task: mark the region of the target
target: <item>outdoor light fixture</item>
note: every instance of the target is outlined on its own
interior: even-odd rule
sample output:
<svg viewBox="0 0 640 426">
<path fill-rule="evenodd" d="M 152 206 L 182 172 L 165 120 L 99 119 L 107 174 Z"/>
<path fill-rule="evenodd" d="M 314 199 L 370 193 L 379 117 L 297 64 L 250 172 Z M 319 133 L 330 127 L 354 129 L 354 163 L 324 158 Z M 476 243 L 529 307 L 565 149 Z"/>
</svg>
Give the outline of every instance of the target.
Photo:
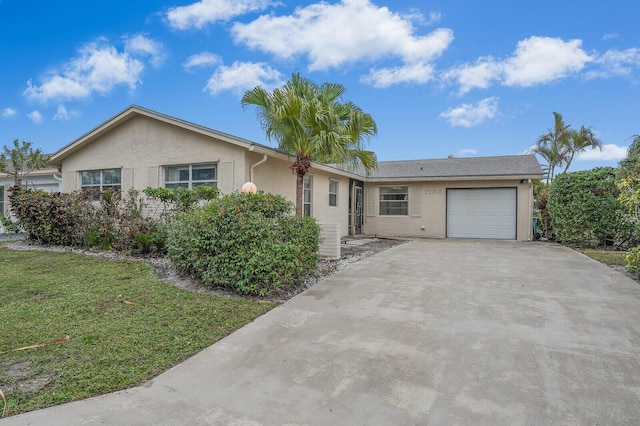
<svg viewBox="0 0 640 426">
<path fill-rule="evenodd" d="M 241 188 L 241 193 L 250 193 L 254 194 L 257 193 L 257 186 L 252 182 L 247 182 L 243 184 Z"/>
</svg>

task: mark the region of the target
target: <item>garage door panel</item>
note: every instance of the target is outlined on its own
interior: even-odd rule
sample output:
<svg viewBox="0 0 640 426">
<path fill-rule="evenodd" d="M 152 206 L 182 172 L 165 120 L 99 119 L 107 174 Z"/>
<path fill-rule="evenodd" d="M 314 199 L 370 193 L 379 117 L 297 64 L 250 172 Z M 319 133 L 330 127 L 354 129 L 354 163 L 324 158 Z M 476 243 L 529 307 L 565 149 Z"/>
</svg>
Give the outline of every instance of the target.
<svg viewBox="0 0 640 426">
<path fill-rule="evenodd" d="M 447 238 L 478 238 L 501 239 L 516 239 L 516 188 L 484 188 L 480 189 L 447 189 Z"/>
</svg>

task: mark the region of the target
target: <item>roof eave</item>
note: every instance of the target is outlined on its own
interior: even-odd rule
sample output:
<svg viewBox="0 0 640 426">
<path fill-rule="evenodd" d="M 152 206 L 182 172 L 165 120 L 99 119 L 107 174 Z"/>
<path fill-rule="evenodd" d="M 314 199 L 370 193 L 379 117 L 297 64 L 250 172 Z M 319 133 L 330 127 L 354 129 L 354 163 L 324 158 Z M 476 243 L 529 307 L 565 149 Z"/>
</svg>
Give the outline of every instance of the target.
<svg viewBox="0 0 640 426">
<path fill-rule="evenodd" d="M 517 175 L 480 175 L 458 176 L 436 176 L 428 177 L 424 176 L 406 177 L 371 177 L 365 178 L 366 182 L 376 183 L 383 182 L 414 182 L 437 181 L 458 181 L 481 180 L 511 180 L 534 179 L 542 179 L 542 174 L 519 174 Z"/>
<path fill-rule="evenodd" d="M 102 135 L 123 124 L 132 118 L 138 116 L 143 116 L 147 117 L 188 130 L 224 141 L 247 149 L 255 143 L 182 120 L 134 105 L 129 107 L 96 127 L 65 146 L 50 156 L 49 164 L 57 166 L 60 166 L 62 161 L 68 156 Z"/>
</svg>

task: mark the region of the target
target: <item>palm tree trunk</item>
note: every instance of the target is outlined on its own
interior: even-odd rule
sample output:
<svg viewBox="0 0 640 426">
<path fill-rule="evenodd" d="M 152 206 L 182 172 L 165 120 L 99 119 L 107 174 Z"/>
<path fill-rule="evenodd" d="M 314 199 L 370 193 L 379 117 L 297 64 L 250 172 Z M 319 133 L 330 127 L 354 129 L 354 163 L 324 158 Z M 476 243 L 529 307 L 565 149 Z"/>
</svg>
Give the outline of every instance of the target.
<svg viewBox="0 0 640 426">
<path fill-rule="evenodd" d="M 574 157 L 575 153 L 572 152 L 570 157 L 566 163 L 565 169 L 564 169 L 563 173 L 567 173 L 568 170 Z"/>
<path fill-rule="evenodd" d="M 303 215 L 303 192 L 304 174 L 296 173 L 296 215 L 301 216 Z"/>
</svg>

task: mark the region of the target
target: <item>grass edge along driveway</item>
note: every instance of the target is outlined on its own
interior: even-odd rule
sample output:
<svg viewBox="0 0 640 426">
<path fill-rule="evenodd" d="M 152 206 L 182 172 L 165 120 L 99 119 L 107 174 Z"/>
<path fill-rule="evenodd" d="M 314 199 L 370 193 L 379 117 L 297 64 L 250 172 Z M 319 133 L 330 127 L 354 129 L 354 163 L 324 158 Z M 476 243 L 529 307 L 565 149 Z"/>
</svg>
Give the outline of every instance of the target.
<svg viewBox="0 0 640 426">
<path fill-rule="evenodd" d="M 0 247 L 0 378 L 0 388 L 5 398 L 0 400 L 0 412 L 7 416 L 128 388 L 144 382 L 200 351 L 275 307 L 276 303 L 239 298 L 193 293 L 155 279 L 152 268 L 144 262 L 101 259 L 72 253 L 58 253 L 35 251 L 15 251 Z M 48 344 L 27 349 L 22 348 L 43 343 Z"/>
</svg>

